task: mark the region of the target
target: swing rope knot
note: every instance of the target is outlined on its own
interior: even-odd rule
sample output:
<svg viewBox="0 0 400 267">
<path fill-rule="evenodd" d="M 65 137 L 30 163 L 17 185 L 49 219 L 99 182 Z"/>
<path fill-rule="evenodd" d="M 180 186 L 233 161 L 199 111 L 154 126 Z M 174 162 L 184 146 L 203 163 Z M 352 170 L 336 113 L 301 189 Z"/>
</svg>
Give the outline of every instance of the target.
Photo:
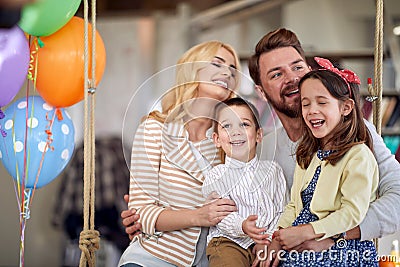
<svg viewBox="0 0 400 267">
<path fill-rule="evenodd" d="M 99 231 L 95 230 L 82 230 L 80 234 L 79 247 L 81 250 L 85 255 L 89 267 L 95 266 L 95 251 L 100 248 L 99 247 L 100 239 L 100 235 Z"/>
</svg>

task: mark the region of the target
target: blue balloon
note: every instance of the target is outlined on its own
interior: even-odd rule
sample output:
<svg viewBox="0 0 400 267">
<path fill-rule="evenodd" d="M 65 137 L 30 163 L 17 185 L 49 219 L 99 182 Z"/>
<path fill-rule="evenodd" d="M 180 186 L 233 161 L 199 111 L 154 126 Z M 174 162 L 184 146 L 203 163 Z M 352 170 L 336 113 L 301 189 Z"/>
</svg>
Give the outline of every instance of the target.
<svg viewBox="0 0 400 267">
<path fill-rule="evenodd" d="M 74 127 L 71 119 L 64 109 L 60 108 L 63 119 L 59 120 L 55 115 L 56 109 L 48 104 L 39 96 L 28 96 L 28 102 L 26 97 L 20 98 L 13 103 L 4 111 L 5 117 L 0 120 L 0 128 L 5 132 L 6 136 L 0 136 L 3 140 L 0 141 L 0 158 L 4 166 L 8 172 L 15 180 L 21 184 L 24 178 L 26 188 L 34 188 L 36 182 L 36 188 L 42 187 L 49 183 L 57 177 L 67 165 L 72 156 L 74 149 Z M 26 165 L 24 168 L 24 157 L 26 157 Z"/>
</svg>

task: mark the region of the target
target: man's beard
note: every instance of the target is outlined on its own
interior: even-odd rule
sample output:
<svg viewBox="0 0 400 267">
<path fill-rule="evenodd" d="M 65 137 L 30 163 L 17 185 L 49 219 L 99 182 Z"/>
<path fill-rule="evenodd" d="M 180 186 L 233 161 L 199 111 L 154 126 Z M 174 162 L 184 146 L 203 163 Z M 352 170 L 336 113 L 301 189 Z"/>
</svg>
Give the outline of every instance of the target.
<svg viewBox="0 0 400 267">
<path fill-rule="evenodd" d="M 296 100 L 296 102 L 294 105 L 290 106 L 286 103 L 284 95 L 281 95 L 281 100 L 283 101 L 275 101 L 266 94 L 265 95 L 268 101 L 276 111 L 282 113 L 291 118 L 298 118 L 300 114 L 300 98 L 299 96 Z"/>
</svg>

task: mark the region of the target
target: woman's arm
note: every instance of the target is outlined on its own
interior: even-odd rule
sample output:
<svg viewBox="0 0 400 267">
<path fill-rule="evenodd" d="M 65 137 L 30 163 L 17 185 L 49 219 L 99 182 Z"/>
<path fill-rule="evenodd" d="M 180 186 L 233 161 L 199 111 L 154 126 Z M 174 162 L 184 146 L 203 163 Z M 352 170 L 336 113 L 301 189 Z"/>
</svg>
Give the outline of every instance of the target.
<svg viewBox="0 0 400 267">
<path fill-rule="evenodd" d="M 184 209 L 176 210 L 166 209 L 160 213 L 157 220 L 156 227 L 157 231 L 170 231 L 193 227 L 196 226 L 201 226 L 206 227 L 213 226 L 220 222 L 228 215 L 232 212 L 234 212 L 237 210 L 235 204 L 232 200 L 226 199 L 218 199 L 204 205 L 201 207 L 193 210 L 189 209 Z"/>
<path fill-rule="evenodd" d="M 162 127 L 159 122 L 152 119 L 147 119 L 139 127 L 137 131 L 133 142 L 131 158 L 130 179 L 129 199 L 128 208 L 137 210 L 135 211 L 141 217 L 137 220 L 142 226 L 142 232 L 147 234 L 152 235 L 156 232 L 155 225 L 158 215 L 165 209 L 158 205 L 159 192 L 158 183 L 159 183 L 158 179 L 161 157 L 161 139 Z"/>
<path fill-rule="evenodd" d="M 132 149 L 131 166 L 130 198 L 129 205 L 129 209 L 135 208 L 140 217 L 138 221 L 142 226 L 142 232 L 152 235 L 159 231 L 170 231 L 188 228 L 195 226 L 209 226 L 214 225 L 220 221 L 232 211 L 236 211 L 236 207 L 233 201 L 228 199 L 219 199 L 206 204 L 199 208 L 195 209 L 185 209 L 173 210 L 167 207 L 163 207 L 159 200 L 159 173 L 161 157 L 161 139 L 162 127 L 159 122 L 151 119 L 141 124 L 136 134 Z"/>
</svg>

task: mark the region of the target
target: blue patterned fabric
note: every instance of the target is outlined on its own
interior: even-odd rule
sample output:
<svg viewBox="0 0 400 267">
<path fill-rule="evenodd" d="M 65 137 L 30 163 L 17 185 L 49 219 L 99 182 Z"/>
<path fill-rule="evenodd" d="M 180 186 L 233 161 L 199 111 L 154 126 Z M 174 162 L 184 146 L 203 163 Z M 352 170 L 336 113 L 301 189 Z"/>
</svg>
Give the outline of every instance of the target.
<svg viewBox="0 0 400 267">
<path fill-rule="evenodd" d="M 306 251 L 301 253 L 296 251 L 286 251 L 282 255 L 279 267 L 280 266 L 285 267 L 289 266 L 304 267 L 324 266 L 335 267 L 356 267 L 361 266 L 363 267 L 378 266 L 376 249 L 372 241 L 361 241 L 357 239 L 355 240 L 341 240 L 331 247 L 328 251 L 316 252 Z M 311 213 L 310 209 L 310 205 L 321 170 L 321 166 L 318 166 L 311 181 L 306 189 L 301 192 L 301 196 L 303 204 L 303 208 L 298 216 L 295 220 L 292 225 L 295 226 L 318 220 L 317 216 Z M 333 151 L 326 151 L 318 150 L 317 155 L 320 160 L 323 160 L 330 155 Z"/>
</svg>

